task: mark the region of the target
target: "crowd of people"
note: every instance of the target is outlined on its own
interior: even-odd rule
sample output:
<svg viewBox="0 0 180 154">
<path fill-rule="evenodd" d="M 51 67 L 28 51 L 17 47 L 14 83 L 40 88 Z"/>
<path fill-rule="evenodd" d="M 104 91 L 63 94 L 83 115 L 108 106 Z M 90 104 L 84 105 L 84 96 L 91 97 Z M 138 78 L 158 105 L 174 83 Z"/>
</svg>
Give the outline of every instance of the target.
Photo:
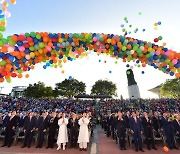
<svg viewBox="0 0 180 154">
<path fill-rule="evenodd" d="M 126 143 L 131 141 L 131 137 L 137 150 L 143 151 L 143 141 L 142 137 L 144 136 L 144 143 L 146 143 L 148 150 L 153 149 L 158 150 L 154 139 L 156 135 L 160 137 L 163 135 L 165 137 L 165 141 L 170 149 L 178 149 L 176 139 L 180 139 L 180 117 L 179 113 L 180 109 L 180 101 L 177 99 L 161 99 L 117 100 L 113 99 L 103 100 L 89 100 L 67 99 L 44 99 L 22 98 L 0 97 L 0 126 L 1 130 L 0 133 L 4 133 L 4 143 L 2 146 L 10 147 L 17 130 L 22 130 L 22 134 L 24 137 L 22 148 L 29 147 L 30 149 L 33 139 L 37 139 L 36 148 L 42 148 L 47 135 L 47 148 L 53 148 L 56 142 L 57 150 L 61 149 L 66 150 L 67 144 L 71 147 L 79 148 L 81 151 L 86 150 L 90 139 L 90 134 L 93 135 L 93 129 L 95 125 L 101 124 L 101 125 L 108 137 L 112 136 L 112 138 L 118 142 L 121 150 L 126 150 Z"/>
<path fill-rule="evenodd" d="M 71 99 L 61 99 L 57 100 L 49 99 L 35 99 L 17 98 L 13 98 L 7 97 L 9 98 L 1 98 L 0 106 L 1 110 L 0 122 L 1 128 L 6 128 L 0 130 L 6 130 L 2 133 L 4 133 L 4 143 L 2 147 L 6 146 L 9 147 L 13 144 L 13 137 L 18 129 L 23 130 L 21 135 L 24 136 L 24 142 L 22 148 L 26 147 L 30 148 L 34 137 L 37 136 L 37 143 L 36 148 L 42 148 L 44 141 L 45 136 L 47 136 L 47 148 L 53 148 L 55 141 L 58 147 L 57 150 L 63 149 L 64 150 L 66 149 L 66 145 L 69 141 L 70 146 L 77 148 L 78 143 L 81 151 L 83 150 L 87 151 L 87 144 L 89 141 L 90 135 L 93 130 L 93 120 L 94 114 L 93 105 L 94 101 L 79 101 Z"/>
<path fill-rule="evenodd" d="M 177 144 L 175 141 L 179 142 L 180 138 L 180 100 L 172 99 L 154 99 L 152 100 L 134 100 L 130 102 L 129 100 L 123 101 L 111 100 L 107 101 L 103 101 L 99 103 L 99 119 L 98 123 L 101 123 L 101 125 L 107 135 L 107 137 L 112 136 L 112 138 L 118 140 L 119 145 L 121 150 L 126 150 L 126 140 L 130 142 L 131 138 L 133 138 L 136 152 L 139 150 L 144 152 L 142 144 L 143 139 L 141 138 L 143 137 L 149 151 L 152 147 L 155 150 L 157 150 L 155 143 L 155 137 L 161 138 L 165 145 L 167 141 L 167 144 L 170 149 L 178 149 Z"/>
</svg>

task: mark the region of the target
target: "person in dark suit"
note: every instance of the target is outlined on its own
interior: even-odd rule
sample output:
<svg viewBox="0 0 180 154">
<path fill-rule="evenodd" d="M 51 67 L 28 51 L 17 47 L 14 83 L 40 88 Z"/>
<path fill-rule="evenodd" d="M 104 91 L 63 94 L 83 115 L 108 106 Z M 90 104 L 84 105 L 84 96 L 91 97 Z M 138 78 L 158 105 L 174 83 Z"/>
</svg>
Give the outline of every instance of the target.
<svg viewBox="0 0 180 154">
<path fill-rule="evenodd" d="M 5 113 L 2 119 L 3 120 L 2 125 L 2 127 L 6 127 L 7 123 L 7 121 L 8 121 L 10 117 L 9 118 L 8 112 L 5 112 Z"/>
<path fill-rule="evenodd" d="M 157 150 L 155 146 L 155 143 L 153 135 L 153 127 L 151 118 L 149 117 L 148 116 L 147 112 L 144 112 L 144 116 L 142 118 L 142 123 L 144 130 L 144 134 L 146 139 L 147 149 L 150 150 L 151 149 L 150 145 L 151 147 L 151 144 L 153 149 Z"/>
<path fill-rule="evenodd" d="M 113 113 L 110 118 L 111 134 L 112 134 L 113 141 L 115 138 L 115 130 L 117 122 L 117 120 L 115 116 L 115 113 Z"/>
<path fill-rule="evenodd" d="M 161 124 L 163 128 L 164 132 L 166 136 L 168 145 L 170 149 L 174 149 L 172 148 L 179 149 L 175 146 L 174 135 L 174 130 L 173 125 L 171 121 L 171 117 L 167 117 L 167 113 L 163 113 L 163 116 L 161 120 Z"/>
<path fill-rule="evenodd" d="M 27 145 L 29 149 L 30 148 L 32 141 L 36 125 L 36 119 L 37 121 L 36 117 L 33 116 L 33 112 L 32 111 L 28 114 L 30 115 L 26 117 L 24 124 L 24 131 L 25 137 L 23 146 L 21 148 L 27 147 Z"/>
<path fill-rule="evenodd" d="M 72 118 L 69 119 L 68 127 L 70 130 L 70 146 L 72 147 L 76 147 L 77 145 L 78 136 L 79 132 L 79 126 L 77 116 L 75 113 L 73 113 Z"/>
<path fill-rule="evenodd" d="M 28 116 L 27 117 L 27 113 L 26 110 L 20 118 L 19 121 L 19 125 L 17 126 L 21 127 L 25 127 L 24 126 L 25 121 Z"/>
<path fill-rule="evenodd" d="M 153 127 L 156 132 L 158 132 L 158 131 L 160 127 L 160 121 L 158 115 L 157 111 L 156 113 L 155 111 L 152 118 L 152 121 Z"/>
<path fill-rule="evenodd" d="M 173 121 L 173 124 L 175 135 L 177 135 L 179 138 L 180 141 L 180 123 L 178 119 L 179 119 L 179 115 L 175 115 L 174 119 L 175 118 Z"/>
<path fill-rule="evenodd" d="M 38 118 L 36 128 L 37 132 L 38 130 L 38 135 L 37 144 L 36 148 L 42 148 L 43 143 L 44 139 L 44 135 L 47 130 L 48 124 L 48 116 L 47 118 L 48 113 L 47 112 L 43 112 L 45 113 L 42 113 L 42 116 Z"/>
<path fill-rule="evenodd" d="M 124 118 L 122 117 L 122 113 L 120 112 L 118 112 L 117 126 L 116 126 L 118 134 L 119 139 L 120 149 L 123 150 L 123 149 L 126 150 L 125 144 L 126 130 L 126 124 Z"/>
<path fill-rule="evenodd" d="M 131 112 L 127 111 L 125 117 L 124 115 L 124 120 L 127 128 L 129 129 L 131 127 L 129 125 L 130 113 Z"/>
<path fill-rule="evenodd" d="M 13 111 L 11 114 L 11 116 L 8 120 L 6 125 L 5 134 L 4 145 L 3 143 L 2 147 L 6 146 L 10 147 L 12 143 L 14 134 L 15 132 L 14 131 L 17 125 L 17 120 L 16 111 Z"/>
<path fill-rule="evenodd" d="M 58 118 L 56 116 L 56 112 L 52 112 L 51 115 L 51 116 L 48 122 L 48 126 L 49 130 L 48 135 L 48 144 L 46 148 L 46 149 L 50 148 L 54 148 L 53 147 L 55 140 L 55 135 L 57 131 L 58 125 Z"/>
<path fill-rule="evenodd" d="M 106 115 L 106 134 L 108 138 L 111 134 L 110 127 L 110 113 L 107 117 Z"/>
<path fill-rule="evenodd" d="M 142 132 L 142 127 L 140 119 L 136 117 L 136 113 L 134 112 L 132 112 L 132 118 L 130 118 L 130 128 L 132 135 L 133 133 L 134 142 L 136 150 L 137 152 L 138 150 L 138 149 L 143 152 L 145 151 L 142 149 L 142 140 L 141 136 Z"/>
</svg>

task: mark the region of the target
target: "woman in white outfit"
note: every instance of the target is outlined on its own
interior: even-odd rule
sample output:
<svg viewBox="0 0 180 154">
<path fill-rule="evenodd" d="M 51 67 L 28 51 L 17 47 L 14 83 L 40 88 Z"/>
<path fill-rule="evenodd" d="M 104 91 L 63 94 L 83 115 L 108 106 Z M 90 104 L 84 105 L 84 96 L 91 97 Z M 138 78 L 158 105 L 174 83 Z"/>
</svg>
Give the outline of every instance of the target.
<svg viewBox="0 0 180 154">
<path fill-rule="evenodd" d="M 88 128 L 89 120 L 85 112 L 83 113 L 83 117 L 79 119 L 78 124 L 79 122 L 80 127 L 78 139 L 79 147 L 80 147 L 80 151 L 82 151 L 84 149 L 86 152 L 87 150 L 87 144 L 89 141 L 89 137 Z"/>
<path fill-rule="evenodd" d="M 66 143 L 68 142 L 68 133 L 67 128 L 68 120 L 69 119 L 65 118 L 65 113 L 63 113 L 62 116 L 58 121 L 59 128 L 59 132 L 57 140 L 57 144 L 58 146 L 57 150 L 60 150 L 61 148 L 61 144 L 63 144 L 63 150 L 65 150 Z"/>
</svg>

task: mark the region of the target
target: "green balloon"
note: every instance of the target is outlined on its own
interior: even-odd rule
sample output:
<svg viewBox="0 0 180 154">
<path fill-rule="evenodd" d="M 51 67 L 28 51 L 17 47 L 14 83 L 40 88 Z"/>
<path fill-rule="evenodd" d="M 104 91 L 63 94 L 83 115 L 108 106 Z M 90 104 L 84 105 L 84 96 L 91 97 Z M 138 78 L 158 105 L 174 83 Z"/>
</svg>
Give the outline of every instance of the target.
<svg viewBox="0 0 180 154">
<path fill-rule="evenodd" d="M 37 39 L 41 39 L 41 35 L 39 34 L 37 34 L 36 37 Z"/>
<path fill-rule="evenodd" d="M 170 59 L 167 59 L 165 61 L 168 65 L 170 61 Z"/>
<path fill-rule="evenodd" d="M 8 40 L 4 38 L 2 38 L 2 40 L 4 44 L 8 44 Z"/>
<path fill-rule="evenodd" d="M 162 36 L 159 36 L 158 39 L 161 40 L 162 40 Z"/>
<path fill-rule="evenodd" d="M 143 52 L 142 51 L 139 47 L 137 50 L 138 55 L 139 54 Z"/>
<path fill-rule="evenodd" d="M 35 32 L 31 32 L 30 35 L 32 37 L 36 37 L 36 33 Z"/>
<path fill-rule="evenodd" d="M 22 69 L 19 69 L 18 72 L 20 74 L 23 72 Z"/>
<path fill-rule="evenodd" d="M 2 40 L 0 40 L 0 46 L 1 48 L 4 44 Z"/>
<path fill-rule="evenodd" d="M 127 71 L 128 76 L 130 73 L 130 71 Z"/>
<path fill-rule="evenodd" d="M 29 33 L 25 33 L 25 36 L 28 37 L 31 35 Z"/>
<path fill-rule="evenodd" d="M 5 60 L 1 60 L 3 61 L 0 61 L 0 66 L 2 66 L 6 65 L 7 62 Z"/>
<path fill-rule="evenodd" d="M 0 34 L 0 39 L 4 38 L 3 37 L 3 34 L 1 32 Z"/>
<path fill-rule="evenodd" d="M 11 78 L 6 79 L 7 82 L 10 83 L 11 83 Z"/>
<path fill-rule="evenodd" d="M 32 46 L 28 49 L 30 49 L 30 51 L 34 51 L 35 50 L 34 46 Z"/>
<path fill-rule="evenodd" d="M 40 48 L 44 48 L 44 43 L 40 42 L 39 45 Z"/>
<path fill-rule="evenodd" d="M 9 40 L 9 44 L 13 46 L 15 46 L 17 44 L 11 40 Z"/>
<path fill-rule="evenodd" d="M 0 31 L 4 32 L 6 29 L 4 26 L 0 26 Z"/>
<path fill-rule="evenodd" d="M 100 38 L 100 42 L 103 42 L 104 40 L 104 38 Z"/>
<path fill-rule="evenodd" d="M 134 46 L 133 49 L 135 52 L 138 48 L 138 46 Z"/>
<path fill-rule="evenodd" d="M 126 46 L 123 46 L 122 49 L 122 51 L 126 51 Z"/>
</svg>

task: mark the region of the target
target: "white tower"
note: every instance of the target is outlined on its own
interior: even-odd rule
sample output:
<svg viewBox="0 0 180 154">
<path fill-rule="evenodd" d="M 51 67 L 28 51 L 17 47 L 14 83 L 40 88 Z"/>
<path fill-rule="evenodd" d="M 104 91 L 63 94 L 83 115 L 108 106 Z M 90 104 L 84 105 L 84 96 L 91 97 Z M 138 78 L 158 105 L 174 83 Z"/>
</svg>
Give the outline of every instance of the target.
<svg viewBox="0 0 180 154">
<path fill-rule="evenodd" d="M 128 87 L 129 99 L 136 99 L 140 98 L 140 95 L 139 88 L 134 78 L 134 75 L 132 70 L 130 69 L 129 68 L 126 72 L 128 81 Z"/>
</svg>

